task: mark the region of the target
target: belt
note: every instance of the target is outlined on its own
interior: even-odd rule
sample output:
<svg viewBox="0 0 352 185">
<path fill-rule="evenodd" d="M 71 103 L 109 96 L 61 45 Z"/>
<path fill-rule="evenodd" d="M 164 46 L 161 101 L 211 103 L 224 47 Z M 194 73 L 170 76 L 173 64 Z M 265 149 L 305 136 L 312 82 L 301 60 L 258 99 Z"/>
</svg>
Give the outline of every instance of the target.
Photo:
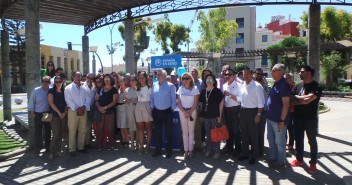
<svg viewBox="0 0 352 185">
<path fill-rule="evenodd" d="M 171 107 L 168 108 L 163 110 L 158 109 L 155 107 L 154 109 L 158 111 L 170 111 L 171 109 Z"/>
<path fill-rule="evenodd" d="M 238 108 L 236 107 L 240 108 L 242 106 L 239 105 L 237 106 L 225 107 L 226 108 Z"/>
<path fill-rule="evenodd" d="M 136 103 L 128 103 L 128 105 L 136 105 Z"/>
<path fill-rule="evenodd" d="M 184 110 L 191 110 L 193 108 L 185 108 L 183 107 Z"/>
<path fill-rule="evenodd" d="M 259 108 L 249 108 L 241 107 L 242 110 L 254 110 Z"/>
<path fill-rule="evenodd" d="M 125 103 L 118 103 L 115 105 L 123 105 Z"/>
</svg>

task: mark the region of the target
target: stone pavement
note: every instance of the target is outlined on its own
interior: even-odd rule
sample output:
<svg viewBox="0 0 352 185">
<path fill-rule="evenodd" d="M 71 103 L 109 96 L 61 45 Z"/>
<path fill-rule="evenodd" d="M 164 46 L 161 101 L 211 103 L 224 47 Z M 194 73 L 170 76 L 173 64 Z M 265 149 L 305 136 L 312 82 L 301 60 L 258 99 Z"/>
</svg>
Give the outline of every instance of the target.
<svg viewBox="0 0 352 185">
<path fill-rule="evenodd" d="M 238 162 L 224 154 L 217 160 L 204 157 L 199 151 L 191 160 L 183 160 L 181 152 L 175 152 L 171 160 L 163 157 L 152 158 L 150 153 L 139 157 L 137 153 L 119 147 L 113 151 L 105 151 L 99 152 L 95 149 L 90 149 L 88 154 L 79 154 L 74 158 L 69 157 L 67 150 L 62 158 L 48 160 L 46 155 L 38 157 L 31 153 L 25 154 L 0 162 L 0 184 L 7 184 L 168 184 L 265 184 L 344 184 L 342 177 L 347 176 L 352 176 L 352 121 L 352 102 L 323 100 L 325 104 L 330 107 L 331 111 L 320 115 L 320 124 L 318 141 L 319 151 L 319 161 L 317 166 L 319 171 L 315 174 L 308 174 L 309 154 L 305 153 L 305 166 L 293 168 L 287 167 L 283 169 L 275 168 L 269 168 L 265 161 L 267 155 L 255 165 L 249 165 L 245 162 Z M 291 162 L 294 158 L 291 153 L 287 153 L 287 161 Z M 305 146 L 305 151 L 309 151 L 309 146 L 306 139 Z"/>
</svg>

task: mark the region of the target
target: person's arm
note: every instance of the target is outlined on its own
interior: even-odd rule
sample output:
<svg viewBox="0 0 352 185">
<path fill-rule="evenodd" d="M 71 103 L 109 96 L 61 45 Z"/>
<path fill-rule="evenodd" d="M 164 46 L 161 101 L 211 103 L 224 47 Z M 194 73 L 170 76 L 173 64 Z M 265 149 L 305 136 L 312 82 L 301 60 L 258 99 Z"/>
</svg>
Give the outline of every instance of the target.
<svg viewBox="0 0 352 185">
<path fill-rule="evenodd" d="M 224 99 L 223 97 L 219 105 L 219 112 L 220 114 L 218 118 L 217 116 L 217 122 L 220 123 L 221 123 L 221 116 L 223 111 L 224 103 Z"/>
<path fill-rule="evenodd" d="M 176 109 L 176 89 L 174 85 L 170 85 L 171 90 L 170 88 L 171 94 L 171 107 L 173 110 Z"/>
<path fill-rule="evenodd" d="M 153 109 L 155 105 L 154 104 L 154 95 L 153 91 L 154 85 L 151 87 L 150 98 L 150 105 L 151 109 Z"/>
<path fill-rule="evenodd" d="M 190 114 L 192 114 L 194 110 L 195 111 L 197 108 L 198 104 L 199 94 L 195 95 L 194 96 L 194 102 L 192 107 L 190 111 Z"/>
<path fill-rule="evenodd" d="M 68 107 L 75 111 L 76 111 L 78 107 L 75 103 L 71 94 L 73 92 L 71 92 L 73 88 L 72 85 L 68 85 L 70 86 L 67 86 L 64 92 L 65 100 Z M 69 88 L 70 87 L 72 88 Z"/>
<path fill-rule="evenodd" d="M 118 93 L 117 92 L 113 94 L 113 101 L 104 107 L 105 110 L 111 108 L 115 106 L 118 100 Z"/>
<path fill-rule="evenodd" d="M 262 112 L 265 102 L 265 97 L 263 87 L 260 85 L 258 85 L 256 89 L 256 93 L 258 102 L 257 109 L 258 107 L 257 115 L 255 116 L 255 120 L 254 120 L 256 124 L 259 124 L 261 120 L 261 116 Z"/>
<path fill-rule="evenodd" d="M 31 94 L 28 102 L 28 110 L 30 115 L 34 118 L 35 116 L 35 99 L 36 89 L 34 89 Z"/>
<path fill-rule="evenodd" d="M 295 99 L 300 103 L 297 104 L 301 104 L 305 105 L 310 103 L 316 99 L 317 98 L 319 97 L 314 94 L 310 93 L 311 94 L 301 96 L 297 95 L 295 95 Z"/>
<path fill-rule="evenodd" d="M 289 108 L 290 101 L 290 97 L 282 97 L 283 107 L 281 113 L 280 119 L 279 121 L 278 128 L 280 129 L 284 127 L 285 120 L 287 116 Z"/>
</svg>

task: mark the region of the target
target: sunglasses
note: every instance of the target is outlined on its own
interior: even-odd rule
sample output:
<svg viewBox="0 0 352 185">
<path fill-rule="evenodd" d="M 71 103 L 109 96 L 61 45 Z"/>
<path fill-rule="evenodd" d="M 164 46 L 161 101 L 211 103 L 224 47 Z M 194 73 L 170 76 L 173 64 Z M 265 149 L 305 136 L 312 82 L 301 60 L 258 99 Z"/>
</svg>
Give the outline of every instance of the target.
<svg viewBox="0 0 352 185">
<path fill-rule="evenodd" d="M 104 80 L 109 81 L 110 81 L 110 78 L 104 78 Z"/>
<path fill-rule="evenodd" d="M 256 73 L 256 75 L 263 75 L 263 73 Z"/>
<path fill-rule="evenodd" d="M 50 83 L 50 81 L 47 81 L 43 80 L 42 83 Z"/>
<path fill-rule="evenodd" d="M 48 64 L 50 65 L 46 65 L 49 66 L 55 66 L 51 64 Z"/>
<path fill-rule="evenodd" d="M 62 83 L 64 81 L 55 81 L 55 83 Z"/>
<path fill-rule="evenodd" d="M 225 76 L 232 76 L 234 74 L 225 74 Z"/>
<path fill-rule="evenodd" d="M 206 82 L 214 82 L 213 79 L 206 79 Z"/>
<path fill-rule="evenodd" d="M 96 83 L 101 83 L 103 81 L 96 81 Z"/>
<path fill-rule="evenodd" d="M 191 78 L 187 77 L 183 77 L 185 78 L 182 78 L 182 80 L 189 80 Z"/>
</svg>

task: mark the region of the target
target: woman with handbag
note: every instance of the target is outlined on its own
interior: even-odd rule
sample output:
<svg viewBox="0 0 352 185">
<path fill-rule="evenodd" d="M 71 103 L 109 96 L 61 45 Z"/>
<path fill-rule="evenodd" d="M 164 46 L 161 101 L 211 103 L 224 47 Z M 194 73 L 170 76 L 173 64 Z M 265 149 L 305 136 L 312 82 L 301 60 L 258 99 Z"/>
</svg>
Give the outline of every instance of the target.
<svg viewBox="0 0 352 185">
<path fill-rule="evenodd" d="M 218 159 L 220 156 L 220 142 L 213 142 L 210 133 L 212 129 L 216 128 L 217 124 L 221 124 L 221 118 L 223 107 L 223 95 L 220 89 L 217 88 L 217 82 L 215 76 L 212 74 L 207 74 L 204 79 L 205 79 L 206 88 L 202 90 L 198 101 L 202 103 L 200 117 L 204 117 L 204 121 L 206 137 L 206 151 L 205 156 L 210 156 L 211 153 L 214 152 L 213 159 Z"/>
<path fill-rule="evenodd" d="M 116 104 L 118 97 L 117 90 L 113 87 L 114 83 L 113 79 L 109 74 L 105 74 L 103 77 L 103 87 L 99 90 L 101 91 L 97 91 L 96 100 L 96 105 L 97 109 L 101 114 L 101 118 L 100 122 L 97 123 L 97 143 L 98 149 L 100 152 L 103 148 L 103 142 L 105 138 L 104 137 L 104 130 L 107 130 L 107 134 L 108 140 L 106 148 L 108 149 L 112 149 L 114 141 L 114 107 Z"/>
<path fill-rule="evenodd" d="M 150 145 L 152 133 L 152 121 L 153 121 L 151 108 L 150 105 L 150 94 L 151 92 L 150 87 L 148 83 L 148 77 L 147 72 L 143 71 L 138 74 L 137 93 L 138 97 L 138 101 L 136 107 L 135 114 L 137 129 L 137 139 L 139 147 L 138 155 L 143 155 L 144 153 L 148 153 Z M 146 130 L 147 140 L 147 144 L 145 149 L 144 147 L 144 131 Z"/>
<path fill-rule="evenodd" d="M 67 107 L 66 102 L 64 96 L 64 89 L 63 80 L 60 76 L 56 76 L 54 82 L 54 87 L 49 89 L 48 96 L 48 102 L 50 106 L 52 115 L 51 128 L 53 137 L 52 138 L 50 145 L 50 150 L 49 159 L 51 159 L 55 157 L 61 156 L 61 148 L 62 140 L 66 122 L 67 122 Z"/>
<path fill-rule="evenodd" d="M 193 152 L 194 132 L 195 126 L 195 122 L 197 115 L 197 107 L 198 103 L 199 91 L 197 87 L 195 86 L 193 77 L 188 73 L 186 73 L 181 76 L 182 81 L 182 85 L 177 92 L 178 97 L 177 101 L 177 105 L 178 105 L 181 124 L 182 130 L 184 149 L 185 153 L 184 154 L 184 159 L 191 158 L 192 158 L 193 155 L 192 150 Z"/>
</svg>

